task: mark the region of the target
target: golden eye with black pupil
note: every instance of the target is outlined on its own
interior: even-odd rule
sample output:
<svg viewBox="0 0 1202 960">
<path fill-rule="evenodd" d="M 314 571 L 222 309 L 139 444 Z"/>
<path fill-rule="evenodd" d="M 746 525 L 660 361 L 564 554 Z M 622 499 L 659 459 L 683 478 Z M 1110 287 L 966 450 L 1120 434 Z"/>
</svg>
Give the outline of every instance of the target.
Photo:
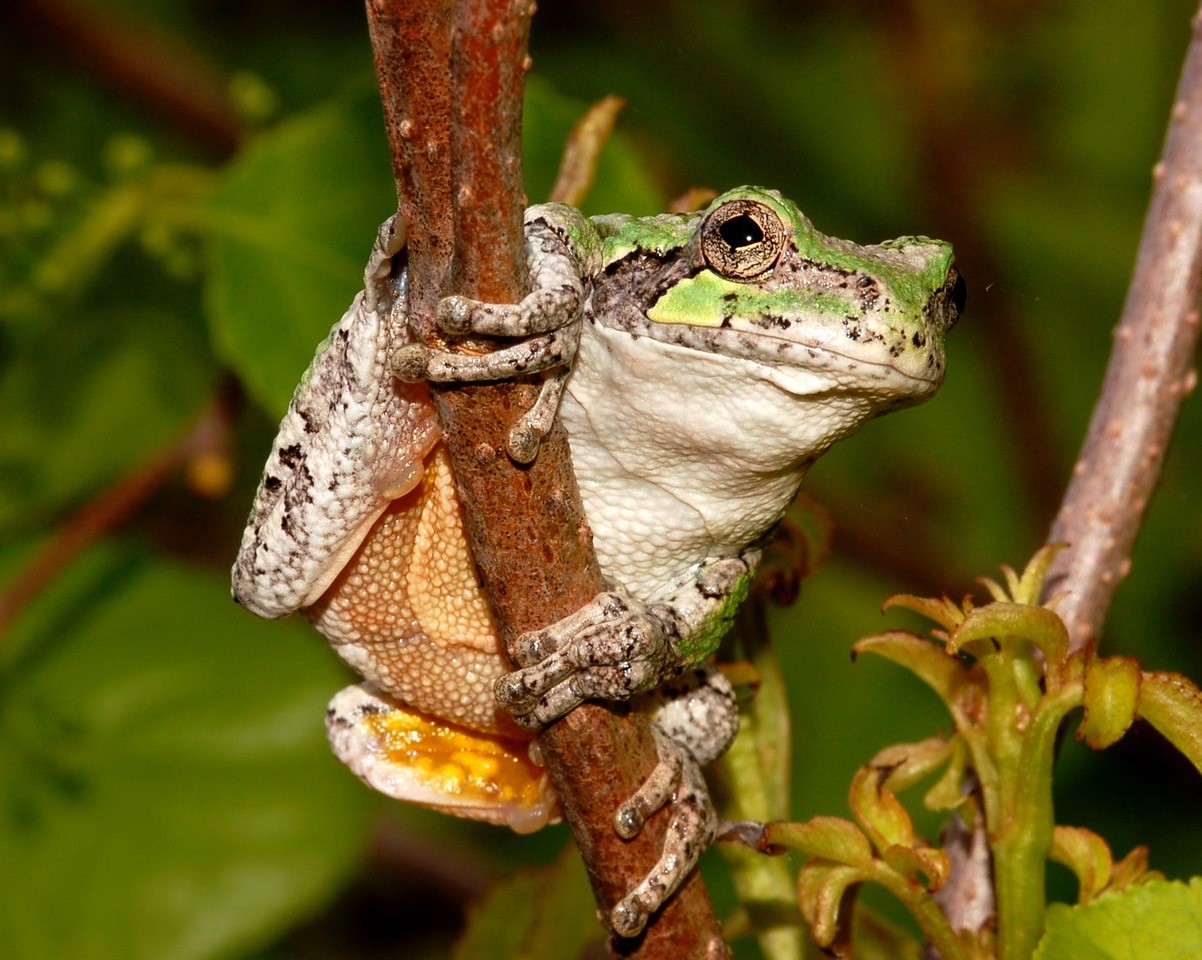
<svg viewBox="0 0 1202 960">
<path fill-rule="evenodd" d="M 701 228 L 701 249 L 706 265 L 727 279 L 738 281 L 748 281 L 762 276 L 775 266 L 784 244 L 785 229 L 777 213 L 767 205 L 751 199 L 736 199 L 723 204 L 707 217 Z"/>
</svg>

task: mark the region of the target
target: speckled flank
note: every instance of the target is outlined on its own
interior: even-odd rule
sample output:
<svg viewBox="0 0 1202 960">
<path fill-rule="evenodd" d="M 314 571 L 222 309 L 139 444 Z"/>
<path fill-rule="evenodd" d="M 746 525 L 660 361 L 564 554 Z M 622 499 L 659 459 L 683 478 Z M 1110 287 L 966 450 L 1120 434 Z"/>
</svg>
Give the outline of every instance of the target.
<svg viewBox="0 0 1202 960">
<path fill-rule="evenodd" d="M 389 500 L 420 481 L 422 458 L 438 440 L 438 426 L 424 385 L 402 384 L 388 373 L 388 344 L 408 337 L 397 317 L 366 309 L 361 294 L 324 342 L 292 399 L 269 457 L 232 575 L 233 593 L 241 603 L 262 616 L 282 616 L 316 600 L 345 563 Z"/>
</svg>

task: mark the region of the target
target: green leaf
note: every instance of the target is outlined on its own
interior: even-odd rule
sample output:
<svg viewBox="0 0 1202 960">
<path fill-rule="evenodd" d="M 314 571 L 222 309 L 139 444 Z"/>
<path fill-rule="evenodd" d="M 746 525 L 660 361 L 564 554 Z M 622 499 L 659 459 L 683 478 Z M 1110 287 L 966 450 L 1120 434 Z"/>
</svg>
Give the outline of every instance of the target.
<svg viewBox="0 0 1202 960">
<path fill-rule="evenodd" d="M 765 840 L 768 845 L 779 845 L 811 857 L 818 857 L 839 863 L 863 866 L 870 864 L 873 859 L 872 847 L 864 833 L 856 824 L 841 818 L 830 816 L 818 816 L 804 823 L 779 822 L 767 824 L 765 828 Z"/>
<path fill-rule="evenodd" d="M 1187 885 L 1180 882 L 1155 882 L 1131 887 L 1119 893 L 1107 894 L 1083 906 L 1052 905 L 1048 910 L 1046 932 L 1032 960 L 1193 960 L 1202 955 L 1202 879 L 1195 878 Z"/>
<path fill-rule="evenodd" d="M 186 309 L 118 302 L 108 305 L 91 307 L 85 324 L 75 314 L 50 319 L 14 342 L 0 372 L 0 407 L 4 412 L 4 428 L 0 433 L 0 528 L 24 526 L 123 473 L 167 443 L 200 410 L 216 379 L 216 368 L 206 348 L 198 320 Z"/>
<path fill-rule="evenodd" d="M 940 598 L 924 597 L 906 594 L 897 594 L 886 599 L 882 605 L 882 611 L 895 607 L 899 607 L 911 610 L 939 623 L 945 630 L 952 631 L 963 621 L 966 612 L 945 596 Z"/>
<path fill-rule="evenodd" d="M 1135 718 L 1140 698 L 1141 676 L 1139 664 L 1133 658 L 1117 656 L 1108 658 L 1092 657 L 1086 666 L 1084 676 L 1084 716 L 1076 735 L 1094 749 L 1103 749 L 1118 741 L 1126 732 Z"/>
<path fill-rule="evenodd" d="M 0 941 L 0 957 L 41 958 L 205 958 L 264 943 L 333 894 L 357 859 L 366 827 L 367 792 L 328 755 L 322 721 L 326 702 L 345 677 L 328 652 L 300 625 L 261 622 L 232 604 L 224 578 L 126 553 L 96 549 L 83 557 L 21 619 L 0 652 Z"/>
<path fill-rule="evenodd" d="M 798 874 L 798 900 L 803 915 L 810 926 L 814 940 L 821 948 L 829 947 L 840 935 L 847 918 L 847 909 L 857 887 L 869 878 L 859 869 L 815 859 L 805 864 Z"/>
<path fill-rule="evenodd" d="M 927 777 L 953 757 L 953 742 L 939 735 L 917 743 L 894 744 L 880 750 L 871 760 L 871 766 L 889 771 L 885 784 L 891 791 L 898 792 L 904 790 Z"/>
<path fill-rule="evenodd" d="M 954 652 L 967 647 L 974 653 L 970 645 L 995 638 L 1014 637 L 1031 642 L 1041 650 L 1048 665 L 1049 677 L 1058 677 L 1067 653 L 1069 640 L 1067 630 L 1060 618 L 1050 609 L 1023 604 L 996 602 L 972 610 L 949 637 L 949 651 Z"/>
<path fill-rule="evenodd" d="M 912 882 L 919 883 L 928 891 L 932 892 L 941 888 L 946 881 L 950 870 L 949 858 L 942 850 L 926 847 L 913 848 L 906 846 L 896 845 L 882 850 L 882 858 L 892 869 Z"/>
<path fill-rule="evenodd" d="M 1178 674 L 1165 672 L 1149 672 L 1144 674 L 1138 714 L 1150 723 L 1202 772 L 1202 693 L 1190 680 Z"/>
<path fill-rule="evenodd" d="M 1078 901 L 1085 904 L 1095 898 L 1110 882 L 1113 859 L 1108 845 L 1099 835 L 1085 828 L 1061 826 L 1055 826 L 1053 833 L 1053 840 L 1049 855 L 1049 860 L 1068 866 L 1077 877 L 1079 888 Z"/>
<path fill-rule="evenodd" d="M 569 959 L 580 956 L 587 944 L 604 935 L 597 918 L 596 907 L 586 875 L 575 848 L 568 844 L 553 865 L 537 870 L 523 870 L 493 887 L 484 901 L 471 911 L 467 928 L 453 954 L 454 960 L 542 960 L 549 958 Z"/>
<path fill-rule="evenodd" d="M 880 768 L 870 764 L 860 768 L 855 775 L 849 794 L 849 801 L 856 820 L 864 829 L 874 848 L 880 853 L 894 845 L 913 847 L 918 841 L 911 818 L 899 800 L 886 786 L 891 771 L 889 767 Z"/>
<path fill-rule="evenodd" d="M 969 682 L 969 673 L 963 662 L 940 647 L 913 634 L 901 631 L 892 631 L 871 636 L 858 641 L 853 648 L 855 655 L 866 652 L 880 656 L 908 669 L 934 690 L 950 709 L 954 706 L 960 693 Z"/>
</svg>

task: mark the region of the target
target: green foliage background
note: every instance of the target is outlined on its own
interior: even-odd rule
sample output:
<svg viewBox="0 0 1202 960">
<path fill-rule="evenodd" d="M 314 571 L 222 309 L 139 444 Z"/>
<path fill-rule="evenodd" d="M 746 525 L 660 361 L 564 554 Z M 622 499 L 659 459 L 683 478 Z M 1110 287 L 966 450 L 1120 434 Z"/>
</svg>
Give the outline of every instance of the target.
<svg viewBox="0 0 1202 960">
<path fill-rule="evenodd" d="M 0 637 L 0 957 L 445 957 L 469 903 L 518 864 L 548 863 L 567 838 L 562 827 L 528 839 L 383 802 L 337 765 L 324 748 L 323 703 L 347 678 L 304 623 L 262 623 L 229 604 L 225 576 L 275 423 L 314 346 L 353 296 L 376 224 L 392 210 L 393 191 L 362 12 L 356 5 L 117 0 L 104 6 L 122 57 L 164 56 L 195 98 L 216 82 L 254 128 L 231 156 L 220 140 L 152 107 L 55 24 L 61 1 L 0 12 L 0 572 L 9 581 L 69 516 L 178 437 L 213 398 L 237 387 L 229 492 L 205 499 L 174 476 L 128 523 L 77 558 Z M 545 5 L 536 18 L 526 135 L 529 197 L 546 195 L 567 129 L 589 100 L 614 92 L 629 102 L 587 209 L 652 213 L 692 185 L 771 184 L 794 198 L 823 231 L 864 241 L 921 232 L 956 242 L 970 292 L 968 313 L 949 341 L 949 380 L 933 403 L 871 425 L 818 464 L 808 488 L 836 521 L 835 555 L 774 624 L 794 703 L 794 815 L 844 814 L 851 773 L 878 748 L 947 726 L 933 697 L 888 664 L 847 661 L 852 641 L 883 626 L 876 607 L 889 592 L 969 591 L 972 576 L 1006 562 L 1020 566 L 1044 537 L 1101 381 L 1189 28 L 1191 0 L 817 2 L 693 0 Z M 1187 402 L 1162 483 L 1107 628 L 1105 647 L 1202 679 L 1201 408 Z M 1138 729 L 1102 757 L 1066 741 L 1059 766 L 1058 820 L 1098 830 L 1120 854 L 1142 842 L 1169 877 L 1202 873 L 1199 776 L 1152 735 Z M 708 863 L 723 913 L 732 907 L 718 858 Z M 525 956 L 552 955 L 554 948 L 527 943 Z"/>
</svg>

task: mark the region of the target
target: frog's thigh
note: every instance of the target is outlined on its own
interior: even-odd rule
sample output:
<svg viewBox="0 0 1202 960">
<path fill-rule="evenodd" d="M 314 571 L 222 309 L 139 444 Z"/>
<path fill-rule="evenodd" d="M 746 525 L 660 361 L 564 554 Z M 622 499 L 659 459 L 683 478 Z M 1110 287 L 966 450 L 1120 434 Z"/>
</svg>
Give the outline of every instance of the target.
<svg viewBox="0 0 1202 960">
<path fill-rule="evenodd" d="M 345 688 L 332 700 L 327 712 L 327 730 L 334 753 L 371 787 L 391 797 L 462 817 L 506 825 L 520 833 L 532 832 L 560 819 L 559 803 L 545 771 L 529 758 L 529 741 L 470 731 L 409 708 L 367 684 Z"/>
<path fill-rule="evenodd" d="M 506 669 L 489 610 L 476 579 L 445 450 L 440 446 L 428 458 L 421 485 L 389 505 L 330 589 L 308 613 L 341 656 L 366 679 L 412 707 L 478 729 L 514 734 L 517 729 L 495 702 L 491 685 Z"/>
</svg>

